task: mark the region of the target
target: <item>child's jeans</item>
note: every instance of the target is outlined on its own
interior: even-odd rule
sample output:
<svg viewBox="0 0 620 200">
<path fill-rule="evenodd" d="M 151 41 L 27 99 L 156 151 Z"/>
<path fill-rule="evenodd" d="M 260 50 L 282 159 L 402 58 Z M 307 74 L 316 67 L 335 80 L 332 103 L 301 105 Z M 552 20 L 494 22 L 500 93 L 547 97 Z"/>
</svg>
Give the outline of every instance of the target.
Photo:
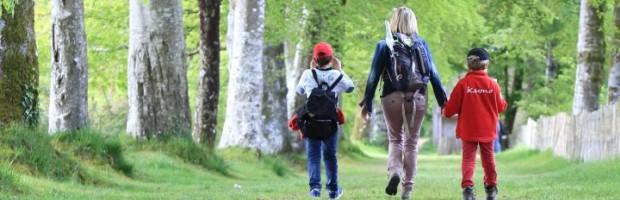
<svg viewBox="0 0 620 200">
<path fill-rule="evenodd" d="M 320 170 L 321 166 L 321 156 L 323 156 L 326 171 L 327 181 L 326 185 L 327 189 L 332 191 L 336 191 L 338 187 L 338 166 L 337 161 L 336 154 L 338 139 L 338 134 L 335 134 L 329 138 L 325 139 L 317 139 L 305 138 L 305 146 L 307 154 L 307 168 L 309 179 L 309 185 L 311 189 L 317 188 L 320 189 L 321 187 L 320 178 L 321 180 L 321 174 Z"/>
<path fill-rule="evenodd" d="M 474 174 L 476 159 L 476 152 L 479 145 L 480 149 L 480 153 L 483 167 L 484 171 L 484 186 L 495 186 L 497 182 L 497 175 L 495 167 L 495 160 L 494 156 L 493 147 L 494 141 L 485 143 L 481 142 L 462 141 L 462 179 L 461 186 L 463 187 L 474 186 L 473 178 Z"/>
</svg>

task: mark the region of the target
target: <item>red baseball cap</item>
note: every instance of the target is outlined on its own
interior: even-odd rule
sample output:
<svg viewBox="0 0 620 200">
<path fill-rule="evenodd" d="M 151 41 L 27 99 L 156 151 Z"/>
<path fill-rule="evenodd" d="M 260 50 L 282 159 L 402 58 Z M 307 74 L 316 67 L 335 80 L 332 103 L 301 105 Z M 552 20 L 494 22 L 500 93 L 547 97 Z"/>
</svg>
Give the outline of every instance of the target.
<svg viewBox="0 0 620 200">
<path fill-rule="evenodd" d="M 323 65 L 329 63 L 331 60 L 333 55 L 333 51 L 332 47 L 329 43 L 325 42 L 319 42 L 314 46 L 313 51 L 313 59 L 315 59 L 318 63 Z"/>
</svg>

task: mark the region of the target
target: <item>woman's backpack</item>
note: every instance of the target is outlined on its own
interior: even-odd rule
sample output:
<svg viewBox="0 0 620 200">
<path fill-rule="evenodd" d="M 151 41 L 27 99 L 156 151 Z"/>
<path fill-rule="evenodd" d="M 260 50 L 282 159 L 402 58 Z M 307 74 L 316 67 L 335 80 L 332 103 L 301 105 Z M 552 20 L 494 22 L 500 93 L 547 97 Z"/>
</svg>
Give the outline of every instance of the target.
<svg viewBox="0 0 620 200">
<path fill-rule="evenodd" d="M 337 103 L 337 99 L 336 94 L 332 91 L 344 76 L 342 74 L 330 85 L 324 82 L 319 82 L 315 69 L 312 70 L 313 77 L 318 86 L 312 90 L 304 106 L 298 110 L 298 117 L 299 115 L 298 126 L 305 137 L 309 138 L 320 139 L 329 138 L 338 131 L 338 117 L 336 109 Z"/>
<path fill-rule="evenodd" d="M 428 76 L 428 64 L 425 59 L 425 50 L 423 44 L 418 40 L 416 40 L 417 36 L 410 36 L 399 33 L 393 36 L 388 23 L 386 21 L 386 43 L 390 51 L 391 64 L 387 71 L 387 76 L 395 89 L 398 91 L 407 92 L 415 92 L 426 87 L 424 80 L 424 76 Z"/>
</svg>

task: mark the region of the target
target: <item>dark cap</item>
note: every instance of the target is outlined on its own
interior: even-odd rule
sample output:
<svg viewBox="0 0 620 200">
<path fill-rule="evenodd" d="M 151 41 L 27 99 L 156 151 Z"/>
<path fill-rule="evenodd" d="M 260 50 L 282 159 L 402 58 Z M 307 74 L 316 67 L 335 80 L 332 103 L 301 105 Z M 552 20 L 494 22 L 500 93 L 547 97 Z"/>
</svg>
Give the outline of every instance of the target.
<svg viewBox="0 0 620 200">
<path fill-rule="evenodd" d="M 467 57 L 474 55 L 479 57 L 481 61 L 482 60 L 490 60 L 490 57 L 487 51 L 483 48 L 473 48 L 468 52 Z"/>
</svg>

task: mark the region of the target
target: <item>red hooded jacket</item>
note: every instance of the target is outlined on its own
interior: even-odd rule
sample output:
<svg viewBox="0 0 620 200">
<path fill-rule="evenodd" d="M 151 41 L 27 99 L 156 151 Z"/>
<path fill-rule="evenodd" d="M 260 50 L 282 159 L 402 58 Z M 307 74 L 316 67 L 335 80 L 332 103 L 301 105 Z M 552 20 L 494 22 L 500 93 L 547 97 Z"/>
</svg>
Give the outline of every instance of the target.
<svg viewBox="0 0 620 200">
<path fill-rule="evenodd" d="M 470 71 L 464 78 L 459 81 L 452 92 L 443 112 L 445 117 L 451 117 L 458 114 L 457 129 L 457 137 L 465 141 L 484 142 L 491 142 L 497 137 L 496 130 L 499 114 L 507 109 L 507 104 L 501 94 L 501 90 L 497 82 L 488 76 L 487 73 L 481 70 L 475 71 Z"/>
</svg>

